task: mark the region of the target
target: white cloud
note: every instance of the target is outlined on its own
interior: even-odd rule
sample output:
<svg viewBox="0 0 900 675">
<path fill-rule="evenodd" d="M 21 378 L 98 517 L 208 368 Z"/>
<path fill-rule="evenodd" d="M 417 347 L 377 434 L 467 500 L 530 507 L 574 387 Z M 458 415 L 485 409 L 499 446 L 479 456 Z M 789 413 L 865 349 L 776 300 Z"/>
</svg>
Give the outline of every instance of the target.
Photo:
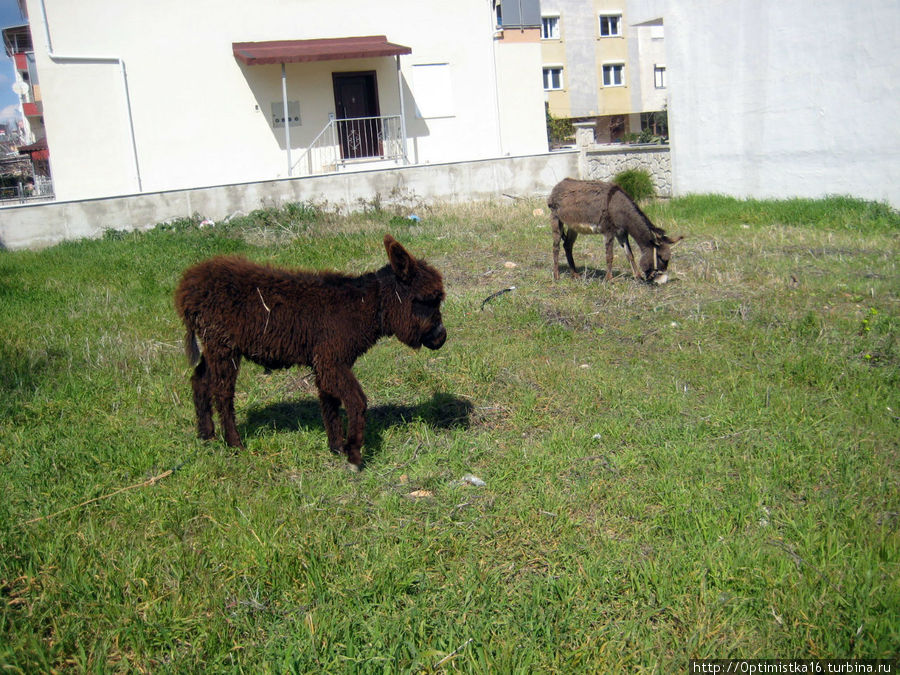
<svg viewBox="0 0 900 675">
<path fill-rule="evenodd" d="M 4 123 L 17 120 L 19 117 L 19 110 L 18 105 L 12 104 L 5 107 L 0 110 L 0 123 Z"/>
</svg>

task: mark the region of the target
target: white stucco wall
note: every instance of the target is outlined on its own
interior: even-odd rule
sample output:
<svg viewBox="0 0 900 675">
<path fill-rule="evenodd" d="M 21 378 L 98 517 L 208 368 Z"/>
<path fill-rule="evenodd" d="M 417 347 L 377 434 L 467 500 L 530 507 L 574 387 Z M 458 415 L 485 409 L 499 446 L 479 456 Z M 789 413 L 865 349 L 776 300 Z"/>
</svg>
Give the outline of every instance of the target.
<svg viewBox="0 0 900 675">
<path fill-rule="evenodd" d="M 667 106 L 667 91 L 664 87 L 657 89 L 655 85 L 655 65 L 665 66 L 666 54 L 664 34 L 665 29 L 663 25 L 629 26 L 629 56 L 632 66 L 630 74 L 632 110 L 640 112 L 653 112 L 665 110 Z"/>
<path fill-rule="evenodd" d="M 497 41 L 495 45 L 495 66 L 497 70 L 498 86 L 497 104 L 498 108 L 502 155 L 522 155 L 546 152 L 548 148 L 546 120 L 543 115 L 539 118 L 526 112 L 538 108 L 544 111 L 544 95 L 542 77 L 542 65 L 540 45 L 536 43 L 508 43 Z"/>
<path fill-rule="evenodd" d="M 138 193 L 137 172 L 144 192 L 282 178 L 288 174 L 283 129 L 273 129 L 270 121 L 271 101 L 281 101 L 281 66 L 244 66 L 232 54 L 232 42 L 325 38 L 385 34 L 389 41 L 412 47 L 412 55 L 401 56 L 411 160 L 419 162 L 447 162 L 540 151 L 533 140 L 515 132 L 543 125 L 543 104 L 520 108 L 511 138 L 500 139 L 495 72 L 493 68 L 493 14 L 486 0 L 458 0 L 451 5 L 435 5 L 414 0 L 392 0 L 388 5 L 367 0 L 284 2 L 280 0 L 190 0 L 160 0 L 151 4 L 93 0 L 44 0 L 54 53 L 65 56 L 97 55 L 118 57 L 125 61 L 138 161 L 135 169 L 122 75 L 115 63 L 52 61 L 48 56 L 40 0 L 27 0 L 43 94 L 52 171 L 58 200 Z M 294 161 L 334 112 L 332 72 L 376 71 L 381 115 L 399 114 L 399 85 L 394 57 L 287 65 L 288 99 L 300 101 L 302 126 L 290 129 Z M 424 63 L 449 63 L 454 103 L 453 114 L 433 119 L 416 118 L 412 67 Z"/>
<path fill-rule="evenodd" d="M 670 129 L 675 193 L 721 193 L 744 197 L 816 197 L 831 194 L 846 194 L 900 205 L 900 118 L 893 105 L 900 99 L 900 61 L 896 44 L 900 28 L 900 5 L 894 0 L 861 0 L 852 4 L 841 0 L 761 2 L 757 0 L 710 0 L 699 4 L 660 0 L 630 0 L 630 17 L 636 21 L 662 16 L 665 21 Z"/>
</svg>

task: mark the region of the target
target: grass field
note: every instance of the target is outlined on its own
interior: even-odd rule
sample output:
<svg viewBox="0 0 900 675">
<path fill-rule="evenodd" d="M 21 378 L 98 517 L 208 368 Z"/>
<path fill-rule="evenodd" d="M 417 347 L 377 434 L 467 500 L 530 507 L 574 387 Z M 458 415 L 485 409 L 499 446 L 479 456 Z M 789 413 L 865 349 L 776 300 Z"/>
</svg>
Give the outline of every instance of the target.
<svg viewBox="0 0 900 675">
<path fill-rule="evenodd" d="M 603 284 L 603 241 L 580 236 L 574 253 L 587 278 L 551 281 L 551 235 L 538 200 L 450 207 L 416 204 L 417 223 L 389 204 L 371 204 L 354 216 L 307 204 L 262 211 L 209 228 L 190 221 L 32 252 L 0 252 L 0 668 L 4 672 L 463 672 L 472 673 L 685 672 L 690 658 L 897 657 L 900 648 L 900 217 L 885 206 L 850 200 L 759 202 L 693 196 L 646 207 L 656 224 L 687 238 L 674 249 L 670 283 L 659 288 L 633 282 L 618 252 L 613 283 Z M 214 253 L 234 252 L 275 264 L 364 272 L 386 264 L 381 240 L 386 230 L 444 272 L 448 343 L 438 352 L 414 352 L 390 337 L 359 360 L 355 370 L 370 401 L 363 473 L 352 474 L 329 452 L 308 369 L 271 373 L 245 362 L 238 382 L 237 415 L 247 452 L 196 440 L 189 377 L 171 294 L 184 267 Z M 460 481 L 468 473 L 483 479 L 483 487 Z"/>
</svg>

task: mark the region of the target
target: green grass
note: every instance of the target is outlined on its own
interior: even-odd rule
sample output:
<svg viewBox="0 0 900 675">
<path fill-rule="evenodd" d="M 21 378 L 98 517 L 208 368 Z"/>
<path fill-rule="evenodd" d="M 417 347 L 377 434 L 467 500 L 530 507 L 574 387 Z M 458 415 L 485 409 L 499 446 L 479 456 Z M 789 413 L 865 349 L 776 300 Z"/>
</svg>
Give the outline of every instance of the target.
<svg viewBox="0 0 900 675">
<path fill-rule="evenodd" d="M 633 283 L 618 253 L 613 283 L 602 283 L 603 240 L 581 236 L 574 251 L 588 278 L 551 281 L 551 235 L 539 202 L 416 207 L 420 223 L 380 202 L 353 216 L 309 204 L 259 212 L 210 228 L 185 220 L 142 234 L 112 233 L 103 240 L 68 243 L 42 252 L 0 252 L 0 669 L 15 672 L 677 672 L 693 657 L 895 657 L 900 650 L 900 353 L 898 349 L 900 218 L 885 206 L 842 198 L 764 202 L 696 196 L 646 206 L 655 223 L 685 238 L 673 251 L 672 282 L 659 288 Z M 444 271 L 448 341 L 439 352 L 413 352 L 393 339 L 383 340 L 355 366 L 370 402 L 363 473 L 352 475 L 328 449 L 307 369 L 272 373 L 246 363 L 238 381 L 237 413 L 247 452 L 197 441 L 181 330 L 170 299 L 183 267 L 214 253 L 235 252 L 275 264 L 363 271 L 383 265 L 385 230 Z M 467 472 L 485 480 L 483 488 L 458 483 Z M 488 295 L 514 284 L 515 289 L 480 306 Z"/>
</svg>

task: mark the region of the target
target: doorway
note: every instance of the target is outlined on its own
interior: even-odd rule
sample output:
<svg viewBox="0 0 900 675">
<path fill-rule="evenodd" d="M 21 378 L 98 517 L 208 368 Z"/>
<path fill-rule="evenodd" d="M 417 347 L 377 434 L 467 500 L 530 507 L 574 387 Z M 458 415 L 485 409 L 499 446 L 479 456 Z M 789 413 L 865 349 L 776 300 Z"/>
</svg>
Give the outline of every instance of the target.
<svg viewBox="0 0 900 675">
<path fill-rule="evenodd" d="M 381 156 L 381 124 L 377 93 L 376 71 L 347 73 L 333 73 L 333 79 L 336 119 L 339 131 L 342 158 L 346 160 Z"/>
</svg>

